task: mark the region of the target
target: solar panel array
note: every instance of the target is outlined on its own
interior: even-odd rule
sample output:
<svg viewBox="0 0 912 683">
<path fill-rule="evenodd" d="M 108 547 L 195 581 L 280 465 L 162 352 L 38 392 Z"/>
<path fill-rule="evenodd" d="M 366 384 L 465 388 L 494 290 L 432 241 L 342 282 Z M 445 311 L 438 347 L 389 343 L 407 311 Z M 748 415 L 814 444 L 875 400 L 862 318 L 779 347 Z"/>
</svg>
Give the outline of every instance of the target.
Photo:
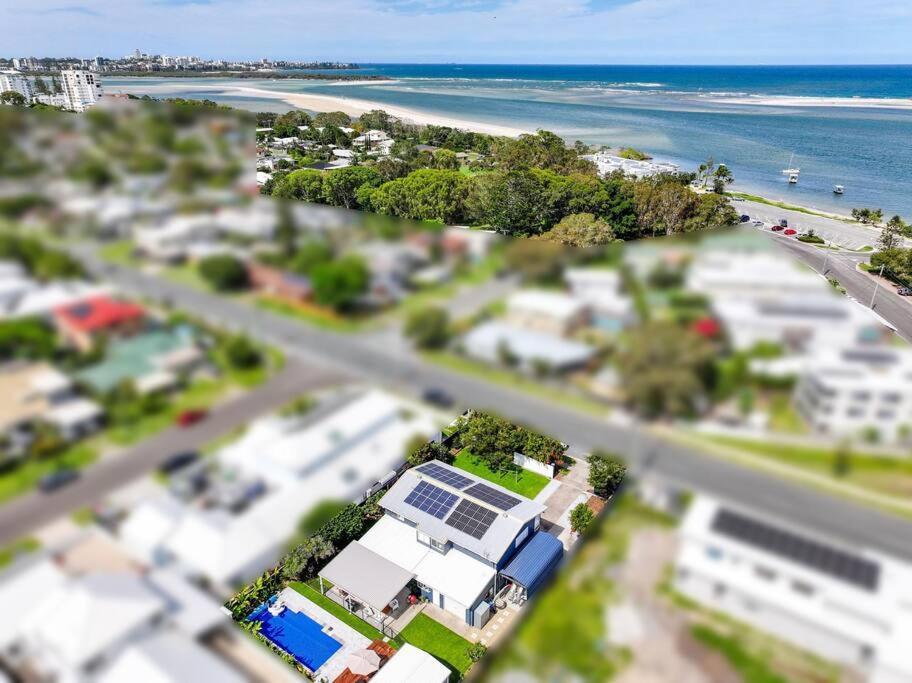
<svg viewBox="0 0 912 683">
<path fill-rule="evenodd" d="M 458 499 L 456 495 L 422 480 L 406 497 L 404 502 L 439 519 L 443 519 Z"/>
<path fill-rule="evenodd" d="M 445 523 L 450 526 L 471 536 L 476 539 L 481 539 L 497 517 L 497 513 L 474 502 L 467 499 L 462 499 Z"/>
<path fill-rule="evenodd" d="M 879 564 L 864 558 L 804 537 L 726 509 L 720 509 L 713 518 L 712 529 L 719 533 L 814 569 L 830 576 L 873 592 L 878 586 L 880 571 Z"/>
<path fill-rule="evenodd" d="M 465 490 L 464 493 L 493 506 L 501 510 L 508 510 L 519 504 L 521 500 L 513 496 L 509 495 L 482 483 L 477 483 L 471 487 Z"/>
<path fill-rule="evenodd" d="M 420 472 L 454 488 L 462 489 L 472 484 L 473 480 L 456 472 L 443 467 L 436 463 L 430 462 L 415 469 Z"/>
</svg>

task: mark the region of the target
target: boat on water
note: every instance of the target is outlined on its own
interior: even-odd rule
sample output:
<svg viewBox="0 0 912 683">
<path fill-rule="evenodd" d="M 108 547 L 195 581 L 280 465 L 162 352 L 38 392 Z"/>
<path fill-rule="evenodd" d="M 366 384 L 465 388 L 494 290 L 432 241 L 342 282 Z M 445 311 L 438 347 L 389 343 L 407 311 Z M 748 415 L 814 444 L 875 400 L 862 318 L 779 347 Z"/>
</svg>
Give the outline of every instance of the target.
<svg viewBox="0 0 912 683">
<path fill-rule="evenodd" d="M 797 173 L 791 173 L 788 178 L 788 183 L 791 184 L 797 184 L 799 179 L 799 174 Z"/>
<path fill-rule="evenodd" d="M 844 193 L 844 186 L 842 185 L 838 185 L 838 184 L 833 186 L 833 193 L 839 195 L 843 195 Z"/>
<path fill-rule="evenodd" d="M 800 168 L 798 168 L 793 165 L 794 159 L 794 151 L 791 155 L 789 162 L 788 167 L 782 170 L 782 174 L 789 176 L 789 183 L 797 183 L 797 178 L 800 173 Z M 792 181 L 792 176 L 794 176 L 796 180 Z"/>
</svg>

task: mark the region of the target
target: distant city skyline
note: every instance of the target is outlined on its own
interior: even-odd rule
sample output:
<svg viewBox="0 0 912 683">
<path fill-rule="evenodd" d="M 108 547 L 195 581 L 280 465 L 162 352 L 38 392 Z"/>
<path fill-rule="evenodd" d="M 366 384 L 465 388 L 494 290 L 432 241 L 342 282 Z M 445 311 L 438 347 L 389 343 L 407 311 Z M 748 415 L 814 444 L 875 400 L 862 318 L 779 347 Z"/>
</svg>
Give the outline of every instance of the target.
<svg viewBox="0 0 912 683">
<path fill-rule="evenodd" d="M 771 0 L 762 4 L 749 0 L 565 0 L 339 0 L 330 4 L 279 0 L 267 4 L 248 0 L 103 0 L 65 5 L 59 0 L 8 0 L 0 36 L 4 56 L 66 57 L 123 56 L 138 49 L 148 53 L 234 59 L 335 60 L 361 62 L 419 62 L 582 64 L 889 64 L 912 63 L 912 4 L 905 0 L 871 0 L 862 4 L 845 0 Z"/>
</svg>

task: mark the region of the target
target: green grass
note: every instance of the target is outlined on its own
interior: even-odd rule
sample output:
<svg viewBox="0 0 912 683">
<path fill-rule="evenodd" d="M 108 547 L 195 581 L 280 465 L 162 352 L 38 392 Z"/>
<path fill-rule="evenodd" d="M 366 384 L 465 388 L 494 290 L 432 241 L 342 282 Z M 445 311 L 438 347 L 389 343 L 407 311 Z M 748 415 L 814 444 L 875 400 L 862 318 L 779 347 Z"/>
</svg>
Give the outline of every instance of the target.
<svg viewBox="0 0 912 683">
<path fill-rule="evenodd" d="M 542 383 L 520 373 L 486 364 L 446 351 L 424 351 L 421 355 L 426 360 L 458 372 L 500 384 L 512 389 L 568 407 L 604 417 L 610 412 L 610 408 L 603 403 L 572 391 Z"/>
<path fill-rule="evenodd" d="M 836 215 L 818 211 L 811 209 L 765 198 L 760 196 L 738 192 L 729 192 L 728 195 L 734 197 L 783 209 L 826 218 L 830 218 L 848 223 L 856 223 L 856 221 L 846 218 L 837 217 Z"/>
<path fill-rule="evenodd" d="M 423 613 L 419 613 L 401 632 L 399 638 L 403 642 L 408 643 L 429 653 L 446 665 L 456 676 L 451 676 L 451 680 L 459 680 L 472 664 L 466 651 L 473 644 Z"/>
<path fill-rule="evenodd" d="M 769 413 L 770 427 L 775 431 L 793 434 L 804 434 L 809 431 L 808 426 L 794 407 L 789 396 L 779 394 L 772 397 L 769 402 Z"/>
<path fill-rule="evenodd" d="M 316 589 L 305 583 L 298 581 L 291 581 L 288 586 L 312 602 L 350 626 L 359 633 L 372 640 L 383 640 L 384 636 L 374 627 L 348 611 L 340 605 L 323 595 Z"/>
<path fill-rule="evenodd" d="M 787 679 L 770 668 L 767 664 L 767 660 L 747 651 L 736 638 L 724 635 L 703 624 L 697 624 L 691 627 L 691 632 L 695 639 L 708 648 L 719 652 L 739 675 L 743 683 L 789 683 Z"/>
<path fill-rule="evenodd" d="M 86 506 L 77 510 L 70 515 L 71 519 L 77 526 L 89 526 L 94 520 L 94 512 L 91 507 Z"/>
<path fill-rule="evenodd" d="M 36 539 L 31 537 L 25 537 L 0 548 L 0 568 L 6 567 L 14 562 L 19 556 L 37 551 L 41 546 L 40 542 Z"/>
<path fill-rule="evenodd" d="M 132 240 L 121 240 L 104 245 L 99 251 L 99 255 L 105 260 L 111 263 L 124 266 L 132 266 L 136 264 L 136 260 L 132 255 L 134 247 Z"/>
<path fill-rule="evenodd" d="M 96 448 L 97 440 L 92 438 L 91 442 L 85 442 L 68 447 L 58 455 L 39 459 L 27 458 L 19 464 L 12 464 L 0 472 L 0 502 L 5 501 L 34 489 L 39 480 L 46 475 L 58 469 L 66 468 L 81 469 L 87 466 L 96 460 L 98 456 L 98 452 Z"/>
<path fill-rule="evenodd" d="M 196 266 L 192 264 L 170 265 L 160 270 L 160 275 L 166 279 L 180 285 L 184 285 L 201 291 L 213 293 L 216 292 L 212 287 L 200 274 Z"/>
<path fill-rule="evenodd" d="M 317 309 L 293 305 L 288 303 L 273 299 L 257 296 L 253 300 L 256 307 L 288 317 L 294 318 L 311 325 L 336 332 L 349 333 L 364 331 L 370 321 L 366 319 L 342 316 L 324 312 Z"/>
<path fill-rule="evenodd" d="M 528 498 L 533 498 L 551 481 L 545 476 L 523 469 L 507 472 L 494 472 L 484 463 L 476 458 L 472 453 L 465 449 L 457 455 L 453 463 L 454 466 L 499 485 L 505 488 Z"/>
</svg>

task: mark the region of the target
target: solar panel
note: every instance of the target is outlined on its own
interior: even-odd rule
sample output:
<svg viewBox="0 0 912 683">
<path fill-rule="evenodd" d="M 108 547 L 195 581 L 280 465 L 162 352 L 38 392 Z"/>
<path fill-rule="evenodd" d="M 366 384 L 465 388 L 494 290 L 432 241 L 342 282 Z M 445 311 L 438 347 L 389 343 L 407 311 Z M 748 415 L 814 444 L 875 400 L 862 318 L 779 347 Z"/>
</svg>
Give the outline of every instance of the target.
<svg viewBox="0 0 912 683">
<path fill-rule="evenodd" d="M 477 539 L 481 539 L 497 517 L 497 513 L 467 499 L 462 499 L 459 504 L 446 521 L 446 524 Z"/>
<path fill-rule="evenodd" d="M 458 489 L 462 489 L 472 484 L 473 480 L 456 472 L 443 467 L 436 463 L 430 462 L 416 468 L 418 471 L 439 481 Z"/>
<path fill-rule="evenodd" d="M 713 531 L 780 556 L 811 568 L 830 576 L 870 591 L 876 590 L 879 580 L 880 568 L 877 563 L 859 556 L 779 528 L 766 523 L 726 509 L 720 509 L 715 515 L 712 525 Z"/>
<path fill-rule="evenodd" d="M 506 494 L 483 483 L 478 483 L 473 486 L 465 490 L 464 493 L 484 502 L 494 506 L 501 510 L 508 510 L 519 504 L 521 500 L 513 496 Z"/>
<path fill-rule="evenodd" d="M 404 502 L 439 519 L 443 518 L 450 510 L 458 499 L 457 495 L 422 481 L 406 496 Z"/>
</svg>

